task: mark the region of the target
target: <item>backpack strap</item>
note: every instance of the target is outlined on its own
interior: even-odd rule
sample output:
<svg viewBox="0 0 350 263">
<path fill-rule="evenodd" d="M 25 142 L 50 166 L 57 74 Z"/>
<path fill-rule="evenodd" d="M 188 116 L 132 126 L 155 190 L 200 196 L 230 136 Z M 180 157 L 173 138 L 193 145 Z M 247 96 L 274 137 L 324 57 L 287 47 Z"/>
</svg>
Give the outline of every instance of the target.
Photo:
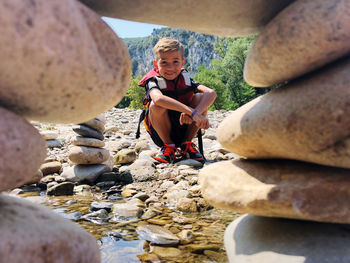
<svg viewBox="0 0 350 263">
<path fill-rule="evenodd" d="M 203 146 L 202 133 L 200 128 L 197 133 L 198 143 L 198 147 L 200 151 L 200 152 L 202 155 L 204 160 L 205 160 Z"/>
</svg>

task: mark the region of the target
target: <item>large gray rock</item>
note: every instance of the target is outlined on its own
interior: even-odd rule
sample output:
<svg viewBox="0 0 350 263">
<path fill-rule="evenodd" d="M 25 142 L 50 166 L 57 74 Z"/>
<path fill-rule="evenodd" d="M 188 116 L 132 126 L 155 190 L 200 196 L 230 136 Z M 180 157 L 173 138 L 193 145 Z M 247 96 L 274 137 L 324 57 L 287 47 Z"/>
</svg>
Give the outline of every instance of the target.
<svg viewBox="0 0 350 263">
<path fill-rule="evenodd" d="M 322 166 L 308 163 L 286 160 L 236 160 L 232 161 L 222 161 L 203 168 L 200 173 L 200 183 L 203 197 L 214 206 L 220 208 L 240 213 L 247 213 L 257 215 L 273 217 L 280 217 L 311 220 L 322 222 L 345 223 L 350 223 L 350 170 L 346 169 Z"/>
<path fill-rule="evenodd" d="M 202 1 L 194 0 L 163 1 L 159 0 L 153 1 L 151 5 L 148 1 L 136 0 L 124 1 L 122 0 L 79 0 L 99 13 L 104 16 L 114 17 L 122 19 L 148 23 L 157 24 L 194 31 L 201 33 L 224 36 L 238 36 L 247 35 L 255 33 L 281 10 L 294 0 L 231 0 L 219 0 L 215 1 L 207 0 Z M 156 15 L 149 15 L 156 13 Z"/>
<path fill-rule="evenodd" d="M 0 65 L 0 104 L 26 118 L 53 123 L 76 123 L 86 121 L 111 108 L 118 103 L 127 90 L 131 73 L 131 65 L 127 49 L 124 44 L 100 17 L 78 2 L 69 0 L 57 0 L 47 1 L 35 0 L 31 1 L 23 0 L 5 0 L 0 2 L 0 44 L 1 48 L 0 53 L 1 60 Z"/>
<path fill-rule="evenodd" d="M 348 234 L 350 229 L 348 225 L 319 223 L 295 220 L 277 219 L 244 215 L 233 221 L 228 227 L 225 232 L 224 240 L 226 252 L 231 263 L 270 263 L 274 262 L 283 263 L 345 263 L 350 262 L 350 238 Z"/>
<path fill-rule="evenodd" d="M 33 181 L 33 175 L 37 174 L 37 172 L 46 155 L 45 141 L 37 130 L 27 121 L 21 117 L 5 109 L 0 107 L 0 182 L 1 180 L 0 191 L 9 190 L 22 185 Z"/>
<path fill-rule="evenodd" d="M 312 71 L 340 57 L 344 56 L 350 52 L 350 32 L 349 28 L 350 22 L 350 2 L 347 0 L 304 0 L 300 1 L 296 1 L 281 12 L 269 23 L 264 28 L 254 43 L 247 57 L 244 72 L 244 77 L 248 84 L 259 87 L 267 87 L 288 80 L 293 79 L 308 72 Z"/>
<path fill-rule="evenodd" d="M 346 58 L 291 83 L 257 98 L 236 110 L 221 123 L 218 129 L 218 139 L 223 146 L 230 151 L 239 155 L 250 158 L 287 158 L 346 168 L 350 168 L 350 91 L 349 87 L 350 77 L 350 58 Z"/>
<path fill-rule="evenodd" d="M 82 165 L 76 165 L 72 167 L 69 167 L 65 168 L 61 174 L 61 176 L 72 182 L 85 182 L 94 183 L 97 178 L 102 174 L 106 172 L 110 172 L 112 170 L 109 166 L 102 164 L 90 165 L 86 165 L 80 164 Z"/>
<path fill-rule="evenodd" d="M 0 212 L 2 216 L 0 223 L 1 240 L 0 245 L 0 257 L 2 262 L 20 263 L 22 262 L 35 263 L 42 262 L 59 263 L 63 262 L 68 263 L 84 262 L 89 263 L 96 263 L 100 262 L 100 255 L 99 248 L 95 239 L 89 234 L 75 224 L 44 207 L 23 199 L 16 197 L 12 197 L 2 194 L 0 196 Z"/>
</svg>

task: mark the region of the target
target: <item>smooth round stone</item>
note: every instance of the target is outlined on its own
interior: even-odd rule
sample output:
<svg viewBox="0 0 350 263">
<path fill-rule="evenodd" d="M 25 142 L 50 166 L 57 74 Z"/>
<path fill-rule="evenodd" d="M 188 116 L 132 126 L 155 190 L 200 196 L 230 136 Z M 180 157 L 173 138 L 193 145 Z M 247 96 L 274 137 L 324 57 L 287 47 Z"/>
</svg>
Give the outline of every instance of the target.
<svg viewBox="0 0 350 263">
<path fill-rule="evenodd" d="M 101 114 L 97 116 L 96 119 L 100 121 L 105 125 L 106 125 L 107 121 L 105 116 L 103 115 L 105 114 Z"/>
<path fill-rule="evenodd" d="M 0 247 L 0 257 L 2 262 L 20 263 L 23 262 L 47 262 L 58 263 L 62 262 L 69 263 L 79 262 L 86 263 L 96 263 L 100 262 L 100 255 L 99 248 L 95 239 L 88 233 L 74 223 L 57 215 L 57 214 L 45 207 L 17 197 L 11 197 L 2 193 L 0 196 L 0 212 L 2 216 L 0 223 L 1 240 Z"/>
<path fill-rule="evenodd" d="M 175 28 L 179 28 L 206 34 L 225 36 L 240 36 L 253 34 L 258 32 L 260 28 L 273 18 L 277 13 L 294 0 L 215 0 L 217 1 L 204 0 L 200 2 L 192 0 L 164 1 L 159 0 L 153 1 L 151 6 L 147 1 L 131 0 L 127 1 L 119 0 L 109 1 L 111 0 L 79 0 L 103 16 L 111 17 L 140 22 L 163 25 Z M 157 16 L 148 15 L 154 12 L 154 6 L 157 6 Z"/>
<path fill-rule="evenodd" d="M 350 2 L 347 0 L 305 0 L 301 1 L 296 1 L 282 11 L 269 23 L 264 28 L 254 43 L 246 59 L 244 71 L 244 77 L 247 83 L 253 86 L 260 87 L 266 87 L 292 79 L 314 70 L 343 56 L 347 55 L 350 51 L 350 14 L 349 16 Z"/>
<path fill-rule="evenodd" d="M 137 156 L 135 150 L 125 149 L 123 149 L 118 152 L 118 153 L 114 155 L 114 164 L 127 164 L 132 162 L 136 160 Z"/>
<path fill-rule="evenodd" d="M 76 165 L 72 167 L 65 168 L 61 174 L 61 176 L 72 182 L 85 182 L 94 183 L 97 178 L 102 174 L 106 172 L 110 172 L 111 168 L 109 166 L 102 164 L 86 165 L 80 164 L 82 165 Z"/>
<path fill-rule="evenodd" d="M 116 105 L 127 91 L 131 74 L 131 65 L 127 49 L 122 41 L 108 25 L 101 20 L 100 16 L 76 1 L 64 0 L 42 1 L 35 0 L 30 2 L 26 1 L 4 2 L 0 6 L 0 24 L 4 26 L 0 27 L 0 55 L 1 59 L 0 68 L 1 75 L 0 104 L 22 116 L 32 120 L 54 123 L 77 123 L 89 120 Z"/>
<path fill-rule="evenodd" d="M 0 176 L 1 183 L 0 187 L 0 191 L 9 190 L 21 186 L 26 183 L 32 182 L 34 176 L 37 172 L 46 155 L 46 149 L 44 140 L 36 128 L 35 128 L 27 121 L 21 117 L 5 109 L 0 107 Z"/>
<path fill-rule="evenodd" d="M 79 146 L 83 146 L 98 147 L 98 148 L 106 146 L 104 145 L 106 144 L 102 141 L 98 139 L 86 137 L 81 136 L 77 136 L 73 138 L 72 137 L 71 143 L 74 145 Z"/>
<path fill-rule="evenodd" d="M 346 263 L 350 261 L 350 238 L 348 233 L 350 229 L 348 225 L 336 224 L 318 223 L 305 221 L 281 219 L 259 217 L 248 215 L 244 215 L 233 221 L 227 228 L 224 237 L 224 242 L 229 262 L 234 263 L 269 263 L 273 262 L 294 263 L 324 263 L 329 262 Z"/>
<path fill-rule="evenodd" d="M 58 196 L 73 195 L 74 184 L 71 182 L 63 182 L 48 188 L 46 194 L 50 196 Z"/>
<path fill-rule="evenodd" d="M 103 141 L 104 139 L 104 137 L 102 133 L 85 125 L 74 125 L 72 128 L 74 132 L 82 136 L 86 137 L 95 138 Z"/>
<path fill-rule="evenodd" d="M 40 133 L 44 140 L 54 140 L 58 138 L 58 134 L 57 132 L 49 131 L 41 131 Z"/>
<path fill-rule="evenodd" d="M 137 228 L 136 230 L 140 238 L 147 240 L 155 244 L 166 245 L 175 245 L 179 243 L 180 239 L 175 235 L 168 230 L 163 227 L 158 226 L 149 224 L 143 224 L 145 225 L 140 224 Z"/>
<path fill-rule="evenodd" d="M 83 123 L 81 124 L 83 124 L 102 133 L 103 133 L 105 129 L 104 124 L 104 123 L 96 118 L 95 118 L 93 119 L 92 119 Z"/>
<path fill-rule="evenodd" d="M 329 167 L 309 163 L 286 160 L 236 160 L 232 161 L 223 161 L 207 166 L 200 171 L 200 178 L 201 192 L 204 198 L 211 204 L 216 207 L 240 213 L 246 213 L 263 216 L 291 218 L 336 223 L 350 223 L 350 190 L 349 169 Z"/>
<path fill-rule="evenodd" d="M 68 155 L 69 160 L 76 164 L 99 164 L 104 162 L 109 159 L 110 156 L 109 151 L 103 148 L 99 148 L 82 146 L 75 146 L 71 148 L 70 149 Z"/>
<path fill-rule="evenodd" d="M 339 167 L 350 168 L 350 91 L 349 87 L 350 79 L 350 58 L 348 57 L 292 82 L 285 86 L 272 91 L 251 101 L 238 109 L 222 121 L 218 129 L 218 140 L 226 149 L 236 154 L 249 158 L 286 158 Z"/>
</svg>

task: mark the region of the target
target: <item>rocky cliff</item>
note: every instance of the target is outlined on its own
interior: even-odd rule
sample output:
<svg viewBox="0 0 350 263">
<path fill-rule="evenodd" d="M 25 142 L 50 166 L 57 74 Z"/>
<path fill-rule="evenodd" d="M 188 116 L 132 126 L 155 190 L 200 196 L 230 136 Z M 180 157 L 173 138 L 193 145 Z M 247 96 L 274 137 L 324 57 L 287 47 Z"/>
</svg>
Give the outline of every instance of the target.
<svg viewBox="0 0 350 263">
<path fill-rule="evenodd" d="M 169 37 L 177 39 L 184 45 L 186 62 L 185 67 L 190 73 L 195 74 L 198 66 L 205 64 L 207 67 L 213 58 L 219 58 L 218 54 L 214 49 L 215 42 L 218 38 L 217 36 L 207 35 L 178 29 L 164 28 L 159 29 L 155 29 L 150 36 L 138 38 L 129 38 L 123 39 L 127 46 L 131 57 L 133 73 L 135 76 L 144 74 L 153 67 L 152 63 L 153 57 L 153 47 L 161 37 Z"/>
</svg>

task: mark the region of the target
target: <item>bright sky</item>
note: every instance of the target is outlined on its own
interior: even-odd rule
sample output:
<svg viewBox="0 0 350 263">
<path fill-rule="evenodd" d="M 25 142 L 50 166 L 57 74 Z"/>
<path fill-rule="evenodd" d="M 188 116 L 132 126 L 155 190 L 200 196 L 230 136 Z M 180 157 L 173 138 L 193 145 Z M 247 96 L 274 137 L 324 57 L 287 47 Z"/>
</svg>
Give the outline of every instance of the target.
<svg viewBox="0 0 350 263">
<path fill-rule="evenodd" d="M 152 32 L 154 28 L 160 28 L 165 26 L 158 25 L 148 24 L 129 21 L 106 17 L 102 17 L 102 18 L 117 34 L 120 38 L 142 37 L 151 35 Z"/>
</svg>

